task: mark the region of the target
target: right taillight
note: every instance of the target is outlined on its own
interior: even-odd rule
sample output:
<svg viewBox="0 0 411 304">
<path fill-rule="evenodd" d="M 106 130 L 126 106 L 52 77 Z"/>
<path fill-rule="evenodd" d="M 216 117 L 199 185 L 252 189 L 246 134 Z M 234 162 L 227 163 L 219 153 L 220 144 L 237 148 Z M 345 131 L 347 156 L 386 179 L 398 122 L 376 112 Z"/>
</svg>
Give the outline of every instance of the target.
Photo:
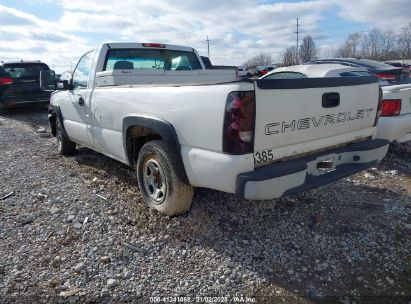
<svg viewBox="0 0 411 304">
<path fill-rule="evenodd" d="M 11 84 L 13 83 L 13 79 L 9 77 L 0 77 L 0 84 Z"/>
<path fill-rule="evenodd" d="M 255 95 L 254 91 L 245 91 L 243 92 L 232 92 L 228 95 L 226 103 L 223 132 L 223 152 L 233 154 L 239 154 L 252 153 L 254 146 L 255 107 Z"/>
<path fill-rule="evenodd" d="M 382 103 L 381 112 L 381 116 L 395 116 L 400 114 L 401 110 L 401 99 L 393 99 L 391 100 L 383 100 Z"/>
</svg>

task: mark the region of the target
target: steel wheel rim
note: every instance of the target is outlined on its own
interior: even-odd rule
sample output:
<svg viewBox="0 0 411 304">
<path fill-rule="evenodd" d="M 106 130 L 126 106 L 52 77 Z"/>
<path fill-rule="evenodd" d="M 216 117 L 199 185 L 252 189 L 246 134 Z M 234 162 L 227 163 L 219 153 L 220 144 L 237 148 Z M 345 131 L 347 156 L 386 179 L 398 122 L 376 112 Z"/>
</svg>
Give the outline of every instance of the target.
<svg viewBox="0 0 411 304">
<path fill-rule="evenodd" d="M 151 158 L 146 161 L 144 165 L 144 170 L 143 174 L 144 186 L 146 191 L 149 196 L 155 203 L 160 204 L 163 202 L 166 196 L 167 186 L 164 172 L 157 160 Z"/>
</svg>

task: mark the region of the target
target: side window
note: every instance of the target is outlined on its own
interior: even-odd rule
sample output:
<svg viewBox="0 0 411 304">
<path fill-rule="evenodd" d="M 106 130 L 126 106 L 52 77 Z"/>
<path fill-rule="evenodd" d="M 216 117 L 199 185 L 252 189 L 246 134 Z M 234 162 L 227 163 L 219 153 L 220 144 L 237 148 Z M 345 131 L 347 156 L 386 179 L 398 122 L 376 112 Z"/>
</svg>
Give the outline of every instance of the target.
<svg viewBox="0 0 411 304">
<path fill-rule="evenodd" d="M 263 79 L 292 79 L 307 78 L 307 76 L 301 73 L 295 72 L 280 72 L 276 73 L 269 75 Z"/>
<path fill-rule="evenodd" d="M 166 51 L 165 54 L 166 61 L 165 68 L 167 70 L 173 70 L 177 71 L 188 70 L 196 70 L 201 69 L 201 66 L 198 60 L 196 55 L 192 52 L 176 51 Z"/>
<path fill-rule="evenodd" d="M 82 88 L 87 88 L 88 83 L 88 79 L 93 59 L 94 51 L 90 51 L 84 55 L 83 56 L 78 63 L 72 77 L 73 81 L 73 87 L 81 89 Z"/>
<path fill-rule="evenodd" d="M 9 64 L 5 66 L 5 72 L 9 74 L 12 78 L 17 79 L 15 78 L 28 79 L 38 79 L 41 70 L 49 70 L 48 66 L 44 65 L 45 64 L 29 63 L 19 63 L 15 64 Z"/>
</svg>

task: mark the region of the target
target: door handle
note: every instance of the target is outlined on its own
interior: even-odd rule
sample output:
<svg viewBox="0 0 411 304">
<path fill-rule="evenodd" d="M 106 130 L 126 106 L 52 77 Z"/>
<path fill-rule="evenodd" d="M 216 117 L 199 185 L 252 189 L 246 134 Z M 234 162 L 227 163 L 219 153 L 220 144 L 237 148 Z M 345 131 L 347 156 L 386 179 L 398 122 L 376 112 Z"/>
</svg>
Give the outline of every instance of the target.
<svg viewBox="0 0 411 304">
<path fill-rule="evenodd" d="M 322 97 L 322 106 L 325 108 L 331 108 L 336 107 L 340 105 L 340 97 L 339 93 L 324 93 Z"/>
<path fill-rule="evenodd" d="M 85 102 L 83 97 L 81 97 L 78 99 L 78 103 L 80 106 L 84 106 Z"/>
</svg>

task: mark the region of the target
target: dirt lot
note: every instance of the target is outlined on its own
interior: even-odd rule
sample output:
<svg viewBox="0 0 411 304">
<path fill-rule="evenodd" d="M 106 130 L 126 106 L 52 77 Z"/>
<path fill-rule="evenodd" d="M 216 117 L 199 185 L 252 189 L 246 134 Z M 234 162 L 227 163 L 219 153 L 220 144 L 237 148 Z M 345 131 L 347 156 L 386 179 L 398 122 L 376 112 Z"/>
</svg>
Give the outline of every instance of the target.
<svg viewBox="0 0 411 304">
<path fill-rule="evenodd" d="M 315 190 L 278 200 L 259 202 L 242 200 L 233 195 L 202 189 L 196 189 L 193 206 L 188 214 L 177 218 L 168 218 L 144 207 L 133 172 L 122 164 L 84 148 L 80 148 L 76 156 L 68 158 L 57 155 L 55 140 L 41 129 L 47 127 L 45 109 L 15 110 L 0 119 L 0 303 L 150 303 L 153 299 L 168 303 L 183 300 L 172 296 L 189 296 L 193 304 L 213 300 L 233 302 L 247 298 L 255 303 L 409 303 L 411 296 L 411 145 L 402 145 L 392 150 L 378 167 Z"/>
</svg>

